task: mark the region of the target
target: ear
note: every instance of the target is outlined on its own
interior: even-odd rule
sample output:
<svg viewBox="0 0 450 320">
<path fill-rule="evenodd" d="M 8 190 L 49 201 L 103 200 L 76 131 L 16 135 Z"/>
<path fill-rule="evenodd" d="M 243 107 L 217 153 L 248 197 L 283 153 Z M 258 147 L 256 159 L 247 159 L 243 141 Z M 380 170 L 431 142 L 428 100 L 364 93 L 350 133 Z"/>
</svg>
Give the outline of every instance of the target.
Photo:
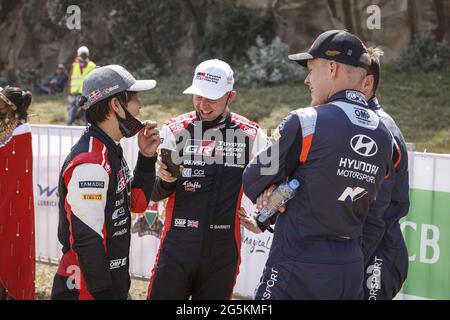
<svg viewBox="0 0 450 320">
<path fill-rule="evenodd" d="M 124 118 L 125 117 L 125 113 L 122 108 L 120 102 L 118 98 L 114 97 L 109 102 L 109 106 L 111 111 L 115 111 L 119 116 Z"/>
<path fill-rule="evenodd" d="M 332 60 L 333 61 L 327 61 L 327 68 L 329 72 L 329 75 L 331 80 L 335 80 L 337 78 L 338 74 L 339 71 L 340 73 L 340 66 L 337 62 Z"/>
<path fill-rule="evenodd" d="M 363 79 L 362 84 L 361 90 L 362 92 L 367 97 L 365 98 L 370 98 L 373 94 L 372 95 L 374 83 L 374 76 L 372 75 L 368 75 Z"/>
<path fill-rule="evenodd" d="M 231 104 L 235 99 L 237 95 L 237 92 L 234 90 L 230 92 L 228 100 L 228 104 Z"/>
</svg>

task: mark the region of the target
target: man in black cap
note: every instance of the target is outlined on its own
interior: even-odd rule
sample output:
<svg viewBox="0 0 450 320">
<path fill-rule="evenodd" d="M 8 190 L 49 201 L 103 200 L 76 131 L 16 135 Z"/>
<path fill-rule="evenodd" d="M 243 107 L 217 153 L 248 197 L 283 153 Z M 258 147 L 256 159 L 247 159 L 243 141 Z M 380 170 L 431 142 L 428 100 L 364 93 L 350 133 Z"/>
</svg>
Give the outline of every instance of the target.
<svg viewBox="0 0 450 320">
<path fill-rule="evenodd" d="M 362 229 L 369 205 L 376 197 L 378 188 L 389 172 L 393 138 L 376 114 L 368 109 L 364 94 L 360 92 L 370 59 L 361 40 L 346 31 L 332 30 L 320 35 L 308 52 L 288 56 L 293 60 L 308 68 L 310 72 L 304 82 L 311 90 L 312 106 L 295 110 L 283 120 L 274 134 L 268 147 L 254 158 L 244 171 L 243 178 L 244 193 L 260 208 L 266 204 L 274 188 L 286 179 L 297 179 L 301 183 L 295 195 L 287 204 L 285 212 L 277 217 L 271 249 L 259 286 L 256 291 L 256 299 L 361 299 L 363 295 L 363 272 L 364 262 L 361 244 Z M 279 170 L 274 174 L 264 174 L 266 159 L 270 158 L 278 163 Z"/>
<path fill-rule="evenodd" d="M 159 133 L 155 123 L 150 121 L 143 124 L 136 118 L 142 105 L 138 95 L 140 91 L 152 90 L 157 83 L 153 80 L 136 80 L 129 72 L 119 65 L 109 65 L 93 70 L 83 82 L 83 93 L 79 105 L 86 110 L 86 117 L 90 124 L 85 132 L 72 149 L 62 167 L 58 188 L 59 196 L 59 218 L 58 237 L 62 247 L 63 255 L 53 282 L 52 299 L 84 300 L 89 299 L 127 300 L 130 285 L 129 266 L 129 258 L 131 217 L 130 212 L 141 213 L 145 211 L 149 202 L 155 179 L 156 150 L 160 142 Z M 134 176 L 130 171 L 124 158 L 122 149 L 119 142 L 123 137 L 129 138 L 137 134 L 137 142 L 139 150 Z"/>
</svg>

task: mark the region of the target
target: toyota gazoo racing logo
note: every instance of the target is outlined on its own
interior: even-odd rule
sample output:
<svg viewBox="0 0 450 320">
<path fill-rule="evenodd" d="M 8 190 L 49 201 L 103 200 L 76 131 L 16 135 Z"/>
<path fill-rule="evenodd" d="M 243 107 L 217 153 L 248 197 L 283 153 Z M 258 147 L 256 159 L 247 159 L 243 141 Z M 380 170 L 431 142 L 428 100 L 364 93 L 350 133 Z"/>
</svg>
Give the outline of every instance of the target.
<svg viewBox="0 0 450 320">
<path fill-rule="evenodd" d="M 365 135 L 359 134 L 360 135 L 356 135 L 351 139 L 350 144 L 353 150 L 358 154 L 365 157 L 370 157 L 376 154 L 378 150 L 378 147 L 375 141 L 371 138 Z"/>
<path fill-rule="evenodd" d="M 208 156 L 208 157 L 212 156 L 214 149 L 215 145 L 215 141 L 211 140 L 204 140 L 188 139 L 186 143 L 184 151 L 185 154 L 191 154 L 204 156 Z"/>
</svg>

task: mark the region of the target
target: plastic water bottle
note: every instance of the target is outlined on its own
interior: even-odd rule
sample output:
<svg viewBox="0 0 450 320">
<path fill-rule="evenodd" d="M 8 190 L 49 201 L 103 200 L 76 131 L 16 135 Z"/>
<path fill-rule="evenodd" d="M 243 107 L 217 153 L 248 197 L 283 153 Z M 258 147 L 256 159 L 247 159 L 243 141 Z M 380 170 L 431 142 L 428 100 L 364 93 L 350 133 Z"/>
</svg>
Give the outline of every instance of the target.
<svg viewBox="0 0 450 320">
<path fill-rule="evenodd" d="M 274 190 L 270 199 L 267 205 L 262 208 L 259 212 L 256 218 L 258 221 L 265 225 L 269 225 L 268 219 L 277 212 L 279 208 L 285 204 L 288 201 L 294 197 L 296 190 L 300 185 L 300 181 L 294 179 L 289 182 L 286 182 L 280 185 Z"/>
</svg>

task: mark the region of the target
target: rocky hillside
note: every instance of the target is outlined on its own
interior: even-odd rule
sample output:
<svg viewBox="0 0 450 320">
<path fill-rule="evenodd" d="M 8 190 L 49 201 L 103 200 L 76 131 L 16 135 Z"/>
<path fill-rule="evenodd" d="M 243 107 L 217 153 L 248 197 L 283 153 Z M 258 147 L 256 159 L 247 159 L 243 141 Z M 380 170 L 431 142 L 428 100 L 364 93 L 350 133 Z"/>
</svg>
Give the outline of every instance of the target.
<svg viewBox="0 0 450 320">
<path fill-rule="evenodd" d="M 294 51 L 305 49 L 318 34 L 324 30 L 334 28 L 345 28 L 356 33 L 370 44 L 382 45 L 388 59 L 395 59 L 411 42 L 415 34 L 429 31 L 439 40 L 450 40 L 450 0 L 258 0 L 119 0 L 78 1 L 62 0 L 0 0 L 0 74 L 7 83 L 16 83 L 18 70 L 31 69 L 44 75 L 53 71 L 58 62 L 69 66 L 78 46 L 87 45 L 91 50 L 92 59 L 101 64 L 116 62 L 139 69 L 152 62 L 163 73 L 168 74 L 189 69 L 205 56 L 205 52 L 218 44 L 216 39 L 223 13 L 227 10 L 244 6 L 261 16 L 270 17 L 272 23 L 267 25 Z M 81 28 L 72 30 L 67 27 L 67 19 L 72 19 L 66 8 L 75 2 L 80 7 Z M 372 17 L 371 4 L 380 7 L 380 29 L 369 29 L 367 22 Z M 235 37 L 250 30 L 253 26 L 244 25 L 233 30 Z"/>
</svg>

